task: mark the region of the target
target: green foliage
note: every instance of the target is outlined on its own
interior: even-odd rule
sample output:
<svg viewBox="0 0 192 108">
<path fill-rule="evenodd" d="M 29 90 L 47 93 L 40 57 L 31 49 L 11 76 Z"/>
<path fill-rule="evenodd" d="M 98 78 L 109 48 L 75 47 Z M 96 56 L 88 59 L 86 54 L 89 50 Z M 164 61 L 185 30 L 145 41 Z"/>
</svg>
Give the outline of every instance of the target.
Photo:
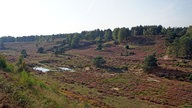
<svg viewBox="0 0 192 108">
<path fill-rule="evenodd" d="M 95 39 L 97 45 L 98 44 L 102 44 L 103 42 L 101 37 Z"/>
<path fill-rule="evenodd" d="M 192 58 L 192 46 L 191 48 L 192 44 L 192 38 L 184 36 L 180 38 L 179 43 L 179 49 L 176 49 L 180 51 L 178 53 L 180 57 L 190 59 Z"/>
<path fill-rule="evenodd" d="M 143 29 L 143 35 L 158 35 L 162 34 L 163 27 L 161 25 L 155 26 L 156 25 L 152 26 L 154 25 L 150 26 L 144 26 Z M 142 27 L 141 25 L 140 27 Z"/>
<path fill-rule="evenodd" d="M 73 48 L 77 48 L 79 45 L 80 39 L 78 35 L 79 34 L 75 34 L 72 39 L 71 42 L 71 47 Z"/>
<path fill-rule="evenodd" d="M 192 46 L 191 48 L 192 44 L 192 38 L 186 35 L 184 36 L 183 36 L 174 40 L 174 42 L 169 46 L 167 50 L 168 50 L 168 54 L 174 57 L 179 57 L 187 59 L 191 59 L 192 57 Z"/>
<path fill-rule="evenodd" d="M 11 64 L 7 62 L 5 58 L 1 55 L 0 56 L 0 69 L 5 71 L 8 72 L 14 72 L 15 70 L 15 69 L 14 65 Z"/>
<path fill-rule="evenodd" d="M 61 48 L 56 48 L 55 52 L 54 53 L 56 56 L 60 54 L 63 54 L 65 52 L 65 48 L 63 47 L 59 47 Z"/>
<path fill-rule="evenodd" d="M 25 49 L 24 48 L 21 52 L 21 54 L 25 59 L 28 55 Z"/>
<path fill-rule="evenodd" d="M 156 54 L 155 53 L 151 55 L 150 55 L 146 57 L 145 57 L 143 66 L 143 70 L 146 72 L 152 70 L 153 68 L 158 66 L 157 63 Z"/>
<path fill-rule="evenodd" d="M 100 67 L 107 62 L 102 58 L 104 57 L 98 56 L 93 59 L 93 63 L 96 67 Z"/>
<path fill-rule="evenodd" d="M 125 47 L 125 49 L 129 50 L 127 49 L 129 49 L 129 45 L 127 44 Z"/>
<path fill-rule="evenodd" d="M 7 65 L 5 69 L 5 71 L 10 72 L 14 72 L 15 70 L 15 66 L 13 64 L 7 63 Z"/>
<path fill-rule="evenodd" d="M 192 82 L 192 74 L 189 75 L 189 80 L 191 80 Z"/>
<path fill-rule="evenodd" d="M 188 34 L 192 34 L 192 26 L 189 26 L 188 30 L 187 28 L 187 32 Z"/>
<path fill-rule="evenodd" d="M 7 66 L 7 64 L 5 59 L 1 54 L 0 57 L 0 69 L 5 69 Z"/>
<path fill-rule="evenodd" d="M 128 28 L 121 28 L 118 33 L 118 42 L 121 43 L 124 41 L 127 41 L 127 37 L 130 36 L 130 32 Z"/>
<path fill-rule="evenodd" d="M 45 48 L 42 47 L 38 48 L 37 53 L 44 53 L 44 49 Z"/>
<path fill-rule="evenodd" d="M 112 33 L 112 37 L 114 41 L 118 41 L 118 33 L 120 29 L 119 28 L 115 28 Z"/>
<path fill-rule="evenodd" d="M 23 56 L 20 56 L 18 61 L 16 65 L 17 67 L 17 72 L 21 72 L 26 70 L 26 64 L 23 58 Z"/>
<path fill-rule="evenodd" d="M 184 35 L 185 35 L 186 31 L 186 28 L 167 28 L 165 35 L 166 33 L 166 39 L 165 37 L 166 43 L 166 45 L 171 45 L 175 40 L 175 39 L 179 38 Z"/>
<path fill-rule="evenodd" d="M 192 46 L 191 48 L 192 44 L 192 27 L 189 27 L 186 31 L 186 28 L 176 28 L 174 29 L 168 28 L 167 33 L 167 35 L 169 35 L 167 38 L 167 42 L 169 43 L 168 46 L 169 44 L 167 51 L 170 56 L 174 57 L 178 57 L 186 59 L 191 59 L 192 57 Z"/>
<path fill-rule="evenodd" d="M 112 40 L 112 31 L 109 29 L 108 29 L 104 31 L 104 36 L 106 41 L 108 41 Z"/>
<path fill-rule="evenodd" d="M 102 44 L 98 44 L 96 50 L 102 50 L 103 48 Z"/>
<path fill-rule="evenodd" d="M 30 76 L 30 74 L 25 71 L 22 71 L 21 74 L 20 83 L 26 86 L 26 87 L 30 87 L 31 88 L 34 84 L 35 86 L 36 82 L 34 78 Z"/>
<path fill-rule="evenodd" d="M 143 35 L 143 28 L 144 30 L 143 26 L 139 25 L 141 26 L 132 27 L 131 30 L 131 35 L 134 36 Z"/>
</svg>

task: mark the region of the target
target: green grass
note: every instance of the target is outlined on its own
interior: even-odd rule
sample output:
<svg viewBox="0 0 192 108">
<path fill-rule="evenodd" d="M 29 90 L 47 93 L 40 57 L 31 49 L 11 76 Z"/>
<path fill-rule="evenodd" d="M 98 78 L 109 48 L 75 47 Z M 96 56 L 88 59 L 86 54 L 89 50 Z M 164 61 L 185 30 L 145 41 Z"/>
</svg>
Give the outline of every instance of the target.
<svg viewBox="0 0 192 108">
<path fill-rule="evenodd" d="M 8 95 L 11 102 L 12 103 L 16 106 L 18 106 L 28 108 L 64 108 L 62 107 L 71 108 L 84 108 L 84 106 L 90 106 L 85 102 L 79 102 L 76 100 L 69 100 L 67 97 L 60 93 L 59 92 L 58 86 L 53 84 L 54 85 L 47 85 L 40 79 L 36 77 L 25 72 L 21 72 L 20 74 L 9 74 L 10 79 L 8 80 L 2 77 L 4 76 L 0 75 L 0 83 L 1 87 L 0 88 L 0 92 L 4 93 Z M 82 91 L 87 89 L 83 89 L 79 91 Z"/>
</svg>

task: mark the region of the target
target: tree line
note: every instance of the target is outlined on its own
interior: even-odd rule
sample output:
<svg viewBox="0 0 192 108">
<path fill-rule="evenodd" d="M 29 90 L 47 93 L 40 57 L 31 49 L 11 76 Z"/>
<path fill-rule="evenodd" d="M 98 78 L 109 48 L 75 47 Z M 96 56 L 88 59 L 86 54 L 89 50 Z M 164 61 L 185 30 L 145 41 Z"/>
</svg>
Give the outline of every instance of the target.
<svg viewBox="0 0 192 108">
<path fill-rule="evenodd" d="M 160 25 L 155 25 L 145 26 L 139 25 L 141 26 L 132 27 L 131 29 L 124 27 L 120 28 L 108 29 L 103 30 L 97 29 L 90 31 L 83 31 L 80 33 L 61 34 L 45 35 L 21 36 L 23 37 L 13 37 L 11 36 L 1 37 L 0 40 L 1 49 L 5 49 L 3 43 L 6 42 L 39 42 L 41 43 L 42 41 L 47 42 L 52 42 L 56 39 L 61 38 L 63 40 L 61 44 L 57 46 L 54 46 L 52 50 L 57 54 L 59 54 L 63 52 L 67 49 L 76 48 L 78 48 L 82 46 L 87 46 L 93 44 L 97 44 L 98 46 L 97 50 L 98 49 L 102 49 L 102 43 L 109 41 L 114 41 L 115 44 L 122 44 L 122 43 L 126 45 L 128 42 L 129 37 L 134 36 L 157 36 L 162 35 L 165 37 L 167 48 L 168 55 L 175 57 L 178 57 L 191 59 L 192 57 L 192 26 L 188 27 L 170 27 L 166 28 Z"/>
<path fill-rule="evenodd" d="M 77 46 L 72 44 L 72 37 L 78 42 L 78 40 L 79 39 L 86 39 L 84 40 L 94 41 L 99 38 L 100 38 L 105 41 L 109 41 L 113 40 L 120 43 L 125 42 L 126 42 L 128 37 L 131 36 L 141 36 L 160 35 L 168 35 L 169 37 L 166 39 L 170 42 L 173 41 L 175 37 L 178 37 L 175 35 L 181 35 L 185 34 L 187 28 L 177 27 L 179 28 L 172 27 L 174 28 L 169 27 L 169 28 L 162 27 L 161 25 L 157 25 L 145 26 L 140 25 L 140 26 L 133 27 L 130 29 L 125 27 L 119 28 L 115 28 L 114 30 L 108 29 L 103 30 L 97 29 L 90 31 L 83 31 L 80 33 L 61 34 L 45 35 L 39 35 L 25 36 L 17 37 L 9 36 L 5 36 L 0 38 L 0 42 L 25 42 L 44 41 L 48 41 L 46 42 L 54 41 L 54 39 L 61 38 L 67 38 L 67 42 L 71 42 L 72 46 L 76 47 Z M 78 35 L 78 38 L 76 38 Z M 170 34 L 171 36 L 169 36 Z M 71 37 L 69 36 L 73 36 Z"/>
</svg>

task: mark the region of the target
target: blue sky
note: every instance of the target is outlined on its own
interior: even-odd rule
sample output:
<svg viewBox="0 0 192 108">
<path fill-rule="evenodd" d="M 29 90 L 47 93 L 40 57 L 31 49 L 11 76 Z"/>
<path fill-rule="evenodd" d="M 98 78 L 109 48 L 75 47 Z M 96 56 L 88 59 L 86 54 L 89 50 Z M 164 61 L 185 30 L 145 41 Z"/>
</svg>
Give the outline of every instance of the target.
<svg viewBox="0 0 192 108">
<path fill-rule="evenodd" d="M 0 0 L 0 36 L 14 36 L 33 35 L 65 33 L 80 32 L 84 30 L 91 30 L 99 28 L 101 29 L 105 29 L 109 28 L 113 29 L 116 27 L 129 27 L 140 25 L 162 25 L 166 27 L 182 27 L 186 27 L 192 24 L 192 13 L 190 12 L 192 9 L 192 0 Z"/>
</svg>

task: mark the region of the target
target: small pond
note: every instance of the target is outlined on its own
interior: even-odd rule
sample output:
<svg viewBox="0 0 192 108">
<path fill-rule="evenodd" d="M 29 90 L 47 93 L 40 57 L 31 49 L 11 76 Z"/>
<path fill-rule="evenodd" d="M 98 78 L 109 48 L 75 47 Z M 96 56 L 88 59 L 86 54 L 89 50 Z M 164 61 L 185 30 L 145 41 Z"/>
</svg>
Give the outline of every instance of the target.
<svg viewBox="0 0 192 108">
<path fill-rule="evenodd" d="M 61 71 L 65 71 L 76 72 L 74 70 L 69 68 L 63 67 L 59 67 L 59 69 L 63 70 Z"/>
<path fill-rule="evenodd" d="M 33 70 L 39 71 L 44 73 L 52 71 L 53 73 L 53 71 L 56 72 L 63 72 L 64 71 L 75 72 L 75 70 L 69 68 L 63 67 L 58 67 L 58 70 L 51 70 L 47 68 L 43 67 L 33 67 Z"/>
<path fill-rule="evenodd" d="M 42 67 L 33 67 L 33 70 L 40 71 L 45 73 L 50 71 L 50 69 Z"/>
</svg>

